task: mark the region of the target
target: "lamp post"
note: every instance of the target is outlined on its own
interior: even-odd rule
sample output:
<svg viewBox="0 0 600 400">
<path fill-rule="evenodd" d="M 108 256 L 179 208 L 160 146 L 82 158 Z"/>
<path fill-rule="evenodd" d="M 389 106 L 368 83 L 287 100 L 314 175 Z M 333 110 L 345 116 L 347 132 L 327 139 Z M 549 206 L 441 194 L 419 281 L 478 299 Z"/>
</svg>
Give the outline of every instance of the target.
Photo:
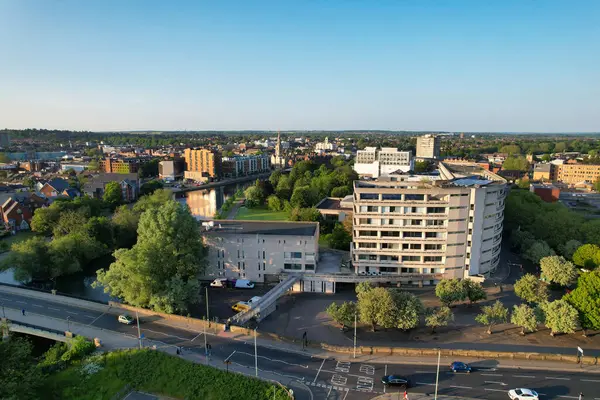
<svg viewBox="0 0 600 400">
<path fill-rule="evenodd" d="M 438 387 L 439 377 L 440 360 L 441 356 L 441 350 L 442 349 L 438 348 L 438 360 L 437 365 L 436 380 L 435 389 L 434 400 L 437 400 Z"/>
<path fill-rule="evenodd" d="M 356 349 L 357 331 L 357 314 L 355 311 L 354 329 L 354 333 L 353 352 L 353 358 L 356 358 Z"/>
<path fill-rule="evenodd" d="M 66 321 L 67 319 L 68 326 L 68 330 L 70 333 L 70 318 L 72 317 L 68 316 L 67 315 Z"/>
<path fill-rule="evenodd" d="M 3 318 L 6 318 L 4 305 L 2 302 L 2 308 Z"/>
<path fill-rule="evenodd" d="M 257 328 L 255 328 L 254 331 L 254 338 L 255 356 L 255 376 L 258 377 L 258 371 L 257 352 Z"/>
<path fill-rule="evenodd" d="M 142 340 L 140 328 L 139 313 L 136 311 L 137 326 L 138 334 L 139 348 L 142 349 Z"/>
</svg>

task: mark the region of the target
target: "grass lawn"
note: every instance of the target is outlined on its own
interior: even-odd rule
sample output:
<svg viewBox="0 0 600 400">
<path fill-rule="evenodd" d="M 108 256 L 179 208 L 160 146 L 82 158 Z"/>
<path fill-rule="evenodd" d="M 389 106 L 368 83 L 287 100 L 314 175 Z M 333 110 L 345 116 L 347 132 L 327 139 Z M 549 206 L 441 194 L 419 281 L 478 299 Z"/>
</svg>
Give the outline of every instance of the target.
<svg viewBox="0 0 600 400">
<path fill-rule="evenodd" d="M 269 210 L 265 207 L 260 207 L 249 209 L 245 207 L 240 207 L 235 217 L 236 220 L 260 220 L 283 221 L 288 221 L 288 214 L 284 211 L 273 211 Z"/>
<path fill-rule="evenodd" d="M 77 363 L 62 371 L 49 375 L 43 385 L 43 398 L 49 400 L 60 399 L 83 400 L 111 399 L 128 384 L 138 390 L 181 399 L 194 399 L 213 400 L 232 399 L 283 400 L 289 398 L 283 389 L 270 383 L 256 379 L 193 363 L 178 357 L 152 350 L 130 350 L 110 352 L 105 357 L 99 356 L 93 357 L 97 372 L 89 374 L 83 373 L 82 367 L 85 363 Z"/>
<path fill-rule="evenodd" d="M 29 231 L 23 231 L 21 232 L 20 232 L 15 235 L 8 236 L 4 238 L 0 239 L 1 242 L 6 243 L 7 243 L 9 247 L 14 243 L 24 241 L 37 235 L 35 232 Z"/>
</svg>

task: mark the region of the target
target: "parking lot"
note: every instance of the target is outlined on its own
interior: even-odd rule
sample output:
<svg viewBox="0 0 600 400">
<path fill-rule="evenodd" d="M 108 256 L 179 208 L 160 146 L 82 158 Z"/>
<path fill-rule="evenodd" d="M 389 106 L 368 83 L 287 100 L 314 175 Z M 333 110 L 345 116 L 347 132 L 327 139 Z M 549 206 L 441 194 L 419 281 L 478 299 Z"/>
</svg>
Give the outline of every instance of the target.
<svg viewBox="0 0 600 400">
<path fill-rule="evenodd" d="M 215 288 L 209 286 L 208 290 L 210 320 L 217 318 L 221 321 L 228 319 L 237 313 L 230 308 L 239 301 L 247 301 L 254 296 L 261 296 L 268 292 L 272 286 L 262 285 L 257 285 L 254 289 Z M 206 315 L 206 305 L 203 300 L 200 304 L 196 305 L 193 310 L 193 316 L 201 318 Z"/>
</svg>

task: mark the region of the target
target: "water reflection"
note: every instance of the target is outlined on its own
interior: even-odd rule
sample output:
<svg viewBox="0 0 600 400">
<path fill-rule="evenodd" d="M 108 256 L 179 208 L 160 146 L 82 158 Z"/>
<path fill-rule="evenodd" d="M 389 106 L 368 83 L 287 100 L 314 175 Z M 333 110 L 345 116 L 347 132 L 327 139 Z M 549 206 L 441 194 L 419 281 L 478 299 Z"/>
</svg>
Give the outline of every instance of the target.
<svg viewBox="0 0 600 400">
<path fill-rule="evenodd" d="M 193 215 L 200 220 L 208 220 L 213 218 L 215 214 L 222 206 L 227 199 L 234 195 L 236 191 L 240 189 L 243 190 L 255 183 L 251 181 L 242 183 L 229 185 L 208 189 L 198 190 L 182 193 L 178 195 L 177 200 L 188 205 Z"/>
</svg>

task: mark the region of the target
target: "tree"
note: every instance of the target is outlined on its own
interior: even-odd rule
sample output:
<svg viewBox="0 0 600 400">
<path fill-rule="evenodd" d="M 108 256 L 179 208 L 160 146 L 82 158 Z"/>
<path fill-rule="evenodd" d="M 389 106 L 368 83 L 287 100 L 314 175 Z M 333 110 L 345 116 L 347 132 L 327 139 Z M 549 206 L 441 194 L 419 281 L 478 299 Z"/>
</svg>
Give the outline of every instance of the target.
<svg viewBox="0 0 600 400">
<path fill-rule="evenodd" d="M 264 193 L 258 187 L 253 185 L 247 188 L 244 193 L 245 195 L 245 203 L 246 207 L 251 208 L 259 206 L 264 203 Z"/>
<path fill-rule="evenodd" d="M 600 247 L 594 244 L 586 244 L 579 247 L 573 254 L 572 260 L 575 265 L 589 269 L 593 269 L 600 265 Z"/>
<path fill-rule="evenodd" d="M 563 298 L 579 312 L 580 321 L 585 334 L 587 329 L 600 330 L 600 270 L 596 270 L 579 275 L 577 283 L 577 288 Z"/>
<path fill-rule="evenodd" d="M 91 160 L 88 164 L 88 165 L 87 169 L 91 171 L 95 171 L 99 170 L 100 166 L 98 160 Z"/>
<path fill-rule="evenodd" d="M 564 142 L 559 142 L 555 144 L 554 151 L 557 153 L 565 152 L 567 148 L 567 144 Z"/>
<path fill-rule="evenodd" d="M 59 237 L 83 230 L 86 223 L 89 217 L 89 209 L 82 208 L 82 209 L 75 211 L 71 211 L 71 210 L 60 213 L 60 216 L 53 229 L 53 234 L 55 238 Z"/>
<path fill-rule="evenodd" d="M 272 195 L 267 198 L 267 205 L 269 209 L 269 210 L 276 211 L 281 211 L 283 207 L 283 205 L 280 199 L 276 195 Z"/>
<path fill-rule="evenodd" d="M 501 301 L 497 300 L 492 306 L 486 306 L 482 307 L 482 313 L 476 316 L 475 320 L 483 325 L 487 326 L 487 333 L 492 335 L 492 330 L 493 326 L 497 324 L 506 322 L 508 317 L 508 310 Z"/>
<path fill-rule="evenodd" d="M 375 288 L 362 287 L 360 293 L 357 285 L 357 298 L 358 296 L 357 309 L 361 322 L 369 324 L 373 333 L 377 325 L 387 328 L 393 327 L 395 322 L 393 313 L 394 309 L 394 302 L 391 294 L 387 289 L 379 287 Z"/>
<path fill-rule="evenodd" d="M 467 300 L 469 299 L 471 305 L 478 301 L 487 299 L 487 295 L 480 283 L 473 281 L 469 279 L 466 279 L 462 281 Z"/>
<path fill-rule="evenodd" d="M 170 190 L 164 189 L 159 189 L 150 195 L 143 196 L 135 203 L 133 207 L 133 211 L 140 214 L 149 209 L 155 208 L 160 206 L 167 202 L 173 198 L 173 194 Z"/>
<path fill-rule="evenodd" d="M 27 282 L 31 280 L 43 280 L 50 279 L 52 275 L 48 267 L 48 262 L 50 258 L 48 243 L 44 237 L 36 236 L 24 241 L 14 243 L 11 247 L 11 251 L 2 263 L 2 271 L 14 267 L 14 279 L 21 282 Z"/>
<path fill-rule="evenodd" d="M 97 241 L 86 232 L 76 232 L 56 238 L 49 243 L 52 279 L 64 275 L 72 274 L 81 270 L 81 266 L 92 260 L 108 253 L 109 249 L 104 245 Z"/>
<path fill-rule="evenodd" d="M 574 282 L 577 278 L 578 273 L 574 265 L 560 256 L 552 256 L 550 257 L 546 257 L 540 260 L 540 264 L 542 273 L 542 277 L 550 282 L 553 282 L 563 286 L 566 286 Z"/>
<path fill-rule="evenodd" d="M 432 329 L 432 335 L 438 327 L 447 326 L 450 322 L 454 320 L 454 316 L 451 309 L 449 307 L 443 306 L 443 307 L 427 309 L 425 320 L 426 325 Z"/>
<path fill-rule="evenodd" d="M 349 250 L 350 244 L 352 241 L 352 235 L 344 227 L 342 223 L 336 223 L 333 230 L 331 234 L 327 235 L 326 241 L 330 248 L 341 250 Z"/>
<path fill-rule="evenodd" d="M 453 303 L 465 300 L 466 298 L 466 294 L 465 287 L 459 279 L 442 279 L 437 285 L 435 291 L 436 295 L 445 306 L 450 307 Z"/>
<path fill-rule="evenodd" d="M 32 191 L 35 186 L 35 180 L 31 177 L 24 177 L 22 184 L 26 186 Z"/>
<path fill-rule="evenodd" d="M 500 153 L 505 153 L 509 155 L 518 154 L 522 153 L 521 152 L 521 148 L 518 145 L 514 144 L 510 145 L 508 145 L 502 146 L 499 150 Z"/>
<path fill-rule="evenodd" d="M 524 335 L 526 331 L 533 332 L 537 330 L 537 326 L 540 321 L 538 321 L 538 317 L 535 312 L 534 309 L 526 304 L 519 305 L 514 305 L 511 317 L 511 323 L 512 323 L 522 328 L 521 334 Z"/>
<path fill-rule="evenodd" d="M 519 155 L 517 156 L 511 156 L 506 158 L 502 165 L 502 170 L 516 170 L 525 172 L 529 170 L 529 163 L 524 156 Z"/>
<path fill-rule="evenodd" d="M 160 160 L 158 159 L 153 159 L 140 165 L 139 174 L 141 178 L 155 177 L 158 176 L 159 172 L 159 166 Z"/>
<path fill-rule="evenodd" d="M 114 248 L 115 241 L 114 234 L 114 227 L 112 221 L 108 218 L 104 216 L 100 217 L 91 217 L 86 223 L 84 227 L 84 231 L 92 238 L 99 243 L 103 245 L 106 249 L 110 250 Z"/>
<path fill-rule="evenodd" d="M 580 241 L 572 239 L 567 242 L 563 245 L 559 245 L 558 251 L 562 254 L 562 256 L 569 260 L 573 259 L 574 254 L 578 248 L 582 246 L 582 244 Z"/>
<path fill-rule="evenodd" d="M 351 191 L 345 186 L 338 186 L 340 187 L 336 187 L 331 190 L 331 197 L 343 198 L 344 197 L 348 195 Z"/>
<path fill-rule="evenodd" d="M 424 309 L 423 305 L 420 299 L 411 293 L 405 292 L 398 289 L 390 289 L 391 295 L 395 305 L 394 314 L 395 321 L 394 326 L 405 331 L 411 329 L 416 328 L 420 322 L 420 318 L 423 313 Z"/>
<path fill-rule="evenodd" d="M 198 278 L 205 270 L 204 257 L 205 252 L 199 232 L 198 223 L 187 207 L 173 200 L 169 200 L 159 207 L 146 210 L 141 216 L 138 228 L 138 240 L 132 249 L 120 249 L 114 252 L 115 261 L 107 271 L 98 270 L 97 282 L 104 286 L 105 292 L 123 299 L 134 306 L 151 308 L 157 311 L 172 313 L 187 311 L 188 304 L 198 302 Z"/>
<path fill-rule="evenodd" d="M 430 162 L 425 160 L 426 161 L 415 161 L 414 166 L 414 171 L 420 173 L 428 171 L 431 166 L 431 164 Z"/>
<path fill-rule="evenodd" d="M 114 232 L 115 244 L 115 248 L 124 248 L 122 247 L 130 248 L 135 244 L 137 237 L 137 229 L 139 221 L 139 215 L 129 207 L 124 205 L 117 208 L 112 218 L 112 223 Z"/>
<path fill-rule="evenodd" d="M 106 184 L 104 188 L 103 200 L 114 208 L 123 203 L 122 189 L 119 183 L 115 181 L 111 181 Z"/>
<path fill-rule="evenodd" d="M 277 184 L 275 192 L 276 192 L 276 194 L 280 199 L 285 200 L 290 199 L 290 197 L 292 193 L 292 184 L 289 177 L 286 175 L 282 175 L 279 180 Z"/>
<path fill-rule="evenodd" d="M 532 274 L 526 274 L 517 281 L 514 286 L 514 291 L 517 296 L 529 303 L 542 303 L 548 301 L 548 294 L 547 285 L 539 280 L 537 277 Z"/>
<path fill-rule="evenodd" d="M 27 340 L 16 337 L 12 337 L 8 340 L 0 340 L 0 398 L 4 400 L 20 400 L 35 399 L 39 398 L 36 392 L 37 388 L 41 386 L 44 381 L 41 369 L 37 368 L 32 355 L 33 346 Z"/>
<path fill-rule="evenodd" d="M 38 208 L 34 213 L 31 223 L 31 229 L 36 232 L 46 235 L 50 235 L 57 223 L 60 217 L 60 211 L 54 204 L 49 207 L 45 208 Z"/>
<path fill-rule="evenodd" d="M 307 208 L 313 205 L 312 193 L 309 186 L 295 186 L 290 202 L 293 207 Z"/>
<path fill-rule="evenodd" d="M 319 210 L 313 207 L 309 208 L 298 208 L 296 207 L 291 210 L 289 218 L 289 221 L 311 221 L 315 222 L 321 220 L 321 215 Z"/>
<path fill-rule="evenodd" d="M 545 241 L 537 240 L 523 253 L 523 257 L 527 259 L 535 264 L 538 264 L 542 258 L 555 255 L 555 252 L 553 250 Z"/>
<path fill-rule="evenodd" d="M 326 310 L 326 311 L 330 317 L 344 328 L 351 326 L 354 322 L 356 313 L 356 303 L 352 302 L 345 302 L 339 306 L 335 303 L 331 303 L 329 307 Z"/>
<path fill-rule="evenodd" d="M 557 333 L 574 333 L 579 326 L 578 322 L 579 316 L 577 310 L 564 299 L 554 301 L 544 304 L 543 308 L 545 315 L 545 324 L 551 331 L 551 336 L 553 336 Z"/>
<path fill-rule="evenodd" d="M 274 188 L 276 188 L 280 179 L 282 175 L 281 171 L 279 170 L 275 170 L 277 171 L 272 172 L 269 178 L 269 180 L 271 184 Z"/>
<path fill-rule="evenodd" d="M 552 159 L 550 155 L 551 154 L 544 154 L 541 158 L 542 161 L 546 162 L 550 162 Z"/>
<path fill-rule="evenodd" d="M 140 194 L 143 195 L 151 194 L 155 191 L 159 189 L 162 189 L 164 186 L 162 182 L 158 180 L 152 180 L 150 181 L 145 183 L 141 186 L 140 190 Z"/>
</svg>

